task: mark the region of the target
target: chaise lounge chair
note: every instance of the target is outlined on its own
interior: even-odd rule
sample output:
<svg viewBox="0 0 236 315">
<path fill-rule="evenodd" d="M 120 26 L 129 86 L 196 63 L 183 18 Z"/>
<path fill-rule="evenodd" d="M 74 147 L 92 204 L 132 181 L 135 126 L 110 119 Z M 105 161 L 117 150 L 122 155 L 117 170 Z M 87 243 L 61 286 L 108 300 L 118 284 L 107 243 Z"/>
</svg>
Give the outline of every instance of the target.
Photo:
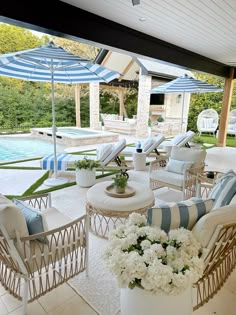
<svg viewBox="0 0 236 315">
<path fill-rule="evenodd" d="M 128 168 L 125 164 L 123 164 L 119 156 L 120 152 L 126 147 L 126 139 L 122 139 L 115 144 L 104 144 L 98 147 L 97 151 L 97 155 L 83 155 L 61 154 L 57 154 L 58 162 L 58 171 L 64 171 L 69 168 L 73 168 L 76 161 L 84 159 L 85 157 L 92 160 L 99 160 L 102 170 L 109 169 L 117 169 L 117 167 L 123 172 L 128 176 L 126 172 Z M 40 162 L 42 169 L 49 170 L 54 170 L 54 156 L 52 153 L 51 155 L 44 157 Z"/>
<path fill-rule="evenodd" d="M 193 131 L 189 130 L 189 131 L 183 134 L 179 134 L 175 136 L 172 140 L 168 141 L 163 141 L 159 147 L 168 153 L 169 156 L 173 147 L 177 147 L 181 148 L 182 147 L 186 147 L 190 148 L 189 142 L 191 141 L 195 134 Z"/>
<path fill-rule="evenodd" d="M 143 141 L 143 149 L 142 153 L 145 153 L 147 157 L 153 153 L 157 155 L 160 155 L 160 153 L 158 150 L 158 148 L 163 142 L 165 138 L 165 136 L 161 134 L 155 137 L 150 137 Z M 126 147 L 121 153 L 122 155 L 127 156 L 132 156 L 136 151 L 136 147 Z"/>
</svg>

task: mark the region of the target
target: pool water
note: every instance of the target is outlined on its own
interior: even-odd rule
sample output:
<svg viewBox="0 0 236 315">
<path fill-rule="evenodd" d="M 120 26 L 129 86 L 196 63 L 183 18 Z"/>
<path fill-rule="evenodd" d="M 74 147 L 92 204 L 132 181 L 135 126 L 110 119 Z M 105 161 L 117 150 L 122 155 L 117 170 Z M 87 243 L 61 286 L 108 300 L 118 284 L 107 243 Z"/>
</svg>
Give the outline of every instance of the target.
<svg viewBox="0 0 236 315">
<path fill-rule="evenodd" d="M 68 134 L 82 136 L 88 135 L 92 135 L 97 134 L 97 132 L 87 131 L 89 130 L 78 129 L 62 128 L 60 129 L 59 127 L 58 132 Z"/>
<path fill-rule="evenodd" d="M 4 138 L 0 138 L 0 161 L 13 160 L 28 158 L 39 156 L 41 156 L 53 153 L 53 144 L 47 141 L 39 140 L 40 139 L 20 138 L 6 137 Z M 63 150 L 67 147 L 62 145 L 61 145 L 57 145 L 57 152 L 63 152 Z"/>
</svg>

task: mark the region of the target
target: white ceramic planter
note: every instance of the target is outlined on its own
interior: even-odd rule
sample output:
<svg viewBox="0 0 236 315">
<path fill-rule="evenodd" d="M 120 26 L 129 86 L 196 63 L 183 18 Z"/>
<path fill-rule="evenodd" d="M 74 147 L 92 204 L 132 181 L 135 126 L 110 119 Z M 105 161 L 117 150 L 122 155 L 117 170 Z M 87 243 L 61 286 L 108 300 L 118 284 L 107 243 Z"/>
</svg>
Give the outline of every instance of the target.
<svg viewBox="0 0 236 315">
<path fill-rule="evenodd" d="M 90 187 L 94 185 L 96 181 L 96 169 L 89 170 L 87 169 L 76 170 L 76 183 L 81 187 Z"/>
<path fill-rule="evenodd" d="M 153 294 L 145 290 L 137 288 L 131 289 L 133 290 L 127 288 L 121 289 L 120 295 L 121 309 L 121 315 L 146 315 L 144 314 L 153 315 L 158 315 L 156 314 L 165 315 L 188 315 L 192 314 L 192 289 L 190 286 L 183 294 L 177 295 Z"/>
</svg>

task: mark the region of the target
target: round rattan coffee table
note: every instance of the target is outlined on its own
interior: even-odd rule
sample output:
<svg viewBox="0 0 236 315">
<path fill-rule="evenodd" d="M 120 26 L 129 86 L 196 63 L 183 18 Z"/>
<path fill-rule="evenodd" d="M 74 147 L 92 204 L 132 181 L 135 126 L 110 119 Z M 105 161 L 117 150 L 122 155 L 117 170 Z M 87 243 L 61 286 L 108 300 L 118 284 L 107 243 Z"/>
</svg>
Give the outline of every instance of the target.
<svg viewBox="0 0 236 315">
<path fill-rule="evenodd" d="M 87 191 L 86 198 L 86 210 L 89 215 L 90 219 L 90 231 L 96 235 L 101 236 L 99 237 L 107 238 L 110 231 L 118 225 L 125 222 L 130 214 L 134 212 L 145 214 L 147 209 L 154 205 L 155 198 L 152 190 L 146 185 L 131 181 L 128 181 L 128 185 L 135 190 L 135 194 L 126 198 L 119 198 L 111 196 L 106 193 L 106 188 L 113 183 L 110 181 L 106 181 L 97 184 L 92 187 Z"/>
</svg>

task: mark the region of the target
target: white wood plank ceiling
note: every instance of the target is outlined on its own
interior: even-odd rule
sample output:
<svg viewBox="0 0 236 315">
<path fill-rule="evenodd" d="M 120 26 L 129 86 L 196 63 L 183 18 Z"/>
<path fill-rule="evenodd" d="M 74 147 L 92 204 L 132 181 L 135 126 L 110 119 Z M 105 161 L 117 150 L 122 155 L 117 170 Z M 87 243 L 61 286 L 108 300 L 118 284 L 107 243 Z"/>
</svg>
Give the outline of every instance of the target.
<svg viewBox="0 0 236 315">
<path fill-rule="evenodd" d="M 236 0 L 140 0 L 140 5 L 133 6 L 131 0 L 62 0 L 65 2 L 90 12 L 147 34 L 189 50 L 225 64 L 236 66 Z M 140 19 L 146 19 L 141 22 Z"/>
</svg>

